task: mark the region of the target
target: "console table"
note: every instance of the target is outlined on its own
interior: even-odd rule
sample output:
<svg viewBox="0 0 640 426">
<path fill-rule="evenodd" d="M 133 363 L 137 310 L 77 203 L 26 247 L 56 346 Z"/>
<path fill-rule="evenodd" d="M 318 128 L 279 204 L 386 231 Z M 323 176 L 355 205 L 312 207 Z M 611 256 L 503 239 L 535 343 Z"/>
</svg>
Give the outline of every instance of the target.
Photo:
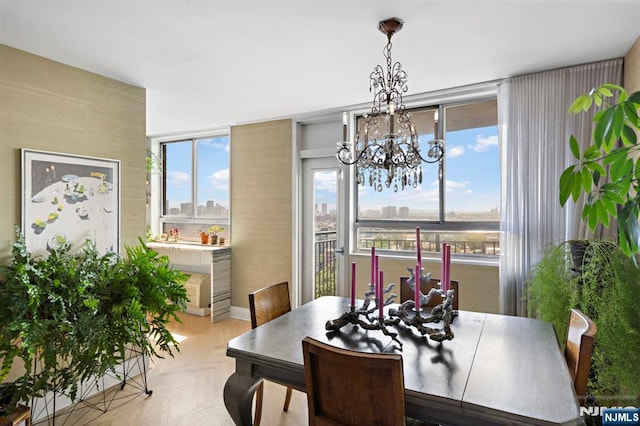
<svg viewBox="0 0 640 426">
<path fill-rule="evenodd" d="M 174 243 L 162 242 L 150 242 L 146 245 L 162 255 L 166 255 L 175 269 L 201 273 L 210 274 L 211 280 L 211 322 L 215 322 L 230 316 L 231 296 L 231 248 L 227 246 L 204 245 L 196 243 L 178 242 Z"/>
</svg>

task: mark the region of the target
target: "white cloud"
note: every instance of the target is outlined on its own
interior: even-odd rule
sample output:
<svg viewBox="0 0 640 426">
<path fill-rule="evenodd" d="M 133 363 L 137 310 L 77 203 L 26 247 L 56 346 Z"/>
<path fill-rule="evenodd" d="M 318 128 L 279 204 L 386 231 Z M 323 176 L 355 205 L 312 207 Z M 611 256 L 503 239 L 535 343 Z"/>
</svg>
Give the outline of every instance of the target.
<svg viewBox="0 0 640 426">
<path fill-rule="evenodd" d="M 212 186 L 216 189 L 220 190 L 227 191 L 229 187 L 229 169 L 221 169 L 211 174 L 207 177 Z"/>
<path fill-rule="evenodd" d="M 446 188 L 449 190 L 458 190 L 465 189 L 469 186 L 469 181 L 462 181 L 462 182 L 447 180 L 446 183 Z"/>
<path fill-rule="evenodd" d="M 213 147 L 216 148 L 224 150 L 228 155 L 229 151 L 229 143 L 221 143 L 217 142 L 212 144 Z"/>
<path fill-rule="evenodd" d="M 190 177 L 189 174 L 182 172 L 173 172 L 169 171 L 167 174 L 167 184 L 171 186 L 180 187 L 187 187 L 190 181 Z"/>
<path fill-rule="evenodd" d="M 227 153 L 229 153 L 229 144 L 227 141 L 223 142 L 218 139 L 219 138 L 215 138 L 213 139 L 200 139 L 198 140 L 198 144 L 202 146 L 206 146 L 214 148 L 223 150 Z"/>
<path fill-rule="evenodd" d="M 314 174 L 314 179 L 317 190 L 325 191 L 329 191 L 336 192 L 336 176 L 335 172 L 328 171 L 326 172 L 318 172 Z"/>
<path fill-rule="evenodd" d="M 494 146 L 497 147 L 498 145 L 498 135 L 493 135 L 485 138 L 482 134 L 476 136 L 476 145 L 468 145 L 469 149 L 478 152 L 484 152 L 488 149 Z"/>
<path fill-rule="evenodd" d="M 454 158 L 462 156 L 464 153 L 464 147 L 460 146 L 454 146 L 446 150 L 447 151 L 446 156 L 450 158 Z"/>
</svg>

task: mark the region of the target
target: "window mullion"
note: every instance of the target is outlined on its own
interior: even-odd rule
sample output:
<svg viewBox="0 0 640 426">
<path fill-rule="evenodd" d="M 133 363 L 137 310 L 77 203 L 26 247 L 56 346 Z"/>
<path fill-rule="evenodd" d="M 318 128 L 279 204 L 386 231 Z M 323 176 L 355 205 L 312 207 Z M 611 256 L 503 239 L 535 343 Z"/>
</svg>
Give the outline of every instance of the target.
<svg viewBox="0 0 640 426">
<path fill-rule="evenodd" d="M 191 193 L 192 217 L 196 218 L 198 217 L 197 206 L 198 201 L 197 198 L 197 186 L 198 184 L 197 179 L 198 175 L 197 164 L 197 139 L 193 138 L 192 141 L 192 147 L 191 151 L 192 155 L 192 174 L 191 185 L 192 183 Z"/>
</svg>

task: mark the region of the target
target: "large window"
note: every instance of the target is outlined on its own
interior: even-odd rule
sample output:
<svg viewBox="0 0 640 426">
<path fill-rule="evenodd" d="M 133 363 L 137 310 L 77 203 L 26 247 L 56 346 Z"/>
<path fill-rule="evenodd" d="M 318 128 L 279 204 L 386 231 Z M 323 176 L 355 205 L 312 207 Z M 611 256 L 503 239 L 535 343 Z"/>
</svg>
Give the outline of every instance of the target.
<svg viewBox="0 0 640 426">
<path fill-rule="evenodd" d="M 161 220 L 163 233 L 176 226 L 180 230 L 181 238 L 196 238 L 199 230 L 215 224 L 229 228 L 229 136 L 225 135 L 188 139 L 160 143 L 160 150 L 162 169 L 162 193 Z"/>
<path fill-rule="evenodd" d="M 434 140 L 434 112 L 438 110 L 442 129 L 439 137 L 445 140 L 446 155 L 439 164 L 423 164 L 423 180 L 417 187 L 395 192 L 393 186 L 376 193 L 369 185 L 357 186 L 356 240 L 358 249 L 365 250 L 373 245 L 382 250 L 416 252 L 415 227 L 420 225 L 422 250 L 426 252 L 438 252 L 443 241 L 452 245 L 452 251 L 459 255 L 494 256 L 499 254 L 500 180 L 496 99 L 470 102 L 437 105 L 411 111 L 413 121 L 419 134 L 421 152 L 426 152 L 429 141 Z"/>
</svg>

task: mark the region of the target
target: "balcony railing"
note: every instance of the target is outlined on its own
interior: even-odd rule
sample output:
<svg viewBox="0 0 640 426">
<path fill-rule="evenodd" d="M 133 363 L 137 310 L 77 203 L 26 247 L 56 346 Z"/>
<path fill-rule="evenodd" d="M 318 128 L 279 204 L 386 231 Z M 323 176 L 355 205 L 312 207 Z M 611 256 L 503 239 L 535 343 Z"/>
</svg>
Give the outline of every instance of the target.
<svg viewBox="0 0 640 426">
<path fill-rule="evenodd" d="M 314 261 L 315 275 L 315 298 L 330 295 L 336 295 L 336 231 L 323 231 L 315 233 Z"/>
<path fill-rule="evenodd" d="M 452 241 L 450 244 L 452 248 L 452 253 L 462 254 L 499 255 L 499 241 Z M 416 248 L 416 240 L 398 239 L 378 239 L 360 238 L 358 247 L 362 249 L 366 249 L 370 248 L 375 244 L 376 249 L 399 251 L 415 252 Z M 422 240 L 421 247 L 422 252 L 441 252 L 441 242 L 427 241 Z"/>
</svg>

